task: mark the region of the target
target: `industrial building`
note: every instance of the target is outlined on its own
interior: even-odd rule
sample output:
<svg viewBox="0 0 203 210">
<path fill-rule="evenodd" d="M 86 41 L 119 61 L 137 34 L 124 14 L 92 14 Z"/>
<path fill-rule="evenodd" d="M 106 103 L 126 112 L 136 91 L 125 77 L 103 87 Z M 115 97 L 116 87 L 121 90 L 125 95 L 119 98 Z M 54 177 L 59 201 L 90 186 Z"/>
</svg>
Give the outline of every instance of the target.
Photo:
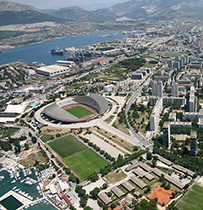
<svg viewBox="0 0 203 210">
<path fill-rule="evenodd" d="M 51 65 L 49 66 L 43 66 L 39 68 L 38 68 L 34 71 L 37 71 L 35 72 L 41 75 L 43 75 L 49 77 L 55 76 L 61 74 L 67 73 L 69 71 L 69 67 L 67 67 L 56 65 Z"/>
</svg>

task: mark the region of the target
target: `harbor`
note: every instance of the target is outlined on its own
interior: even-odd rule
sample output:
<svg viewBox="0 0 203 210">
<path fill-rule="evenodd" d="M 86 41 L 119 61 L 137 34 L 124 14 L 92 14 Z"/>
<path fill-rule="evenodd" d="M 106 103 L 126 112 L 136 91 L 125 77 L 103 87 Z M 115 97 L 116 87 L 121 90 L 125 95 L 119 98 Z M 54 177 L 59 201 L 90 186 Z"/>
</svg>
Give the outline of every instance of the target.
<svg viewBox="0 0 203 210">
<path fill-rule="evenodd" d="M 33 169 L 27 169 L 20 172 L 18 172 L 8 169 L 4 170 L 0 172 L 0 204 L 5 205 L 6 209 L 12 210 L 13 209 L 40 209 L 38 208 L 47 209 L 55 209 L 43 196 L 40 185 L 40 181 L 38 177 L 38 173 L 35 168 L 31 168 Z M 12 207 L 16 204 L 16 207 Z M 11 200 L 13 200 L 12 204 Z M 3 208 L 2 205 L 1 208 Z"/>
</svg>

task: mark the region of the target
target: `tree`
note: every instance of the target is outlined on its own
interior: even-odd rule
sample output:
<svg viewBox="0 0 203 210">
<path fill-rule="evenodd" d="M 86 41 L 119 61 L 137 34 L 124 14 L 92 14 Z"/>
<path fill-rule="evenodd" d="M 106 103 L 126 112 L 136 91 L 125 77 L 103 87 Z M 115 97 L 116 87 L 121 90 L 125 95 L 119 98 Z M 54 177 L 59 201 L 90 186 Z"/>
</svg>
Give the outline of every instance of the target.
<svg viewBox="0 0 203 210">
<path fill-rule="evenodd" d="M 111 197 L 112 195 L 113 194 L 109 191 L 107 194 L 108 197 Z"/>
<path fill-rule="evenodd" d="M 33 137 L 31 139 L 34 144 L 37 142 L 37 141 L 36 137 L 31 136 Z"/>
<path fill-rule="evenodd" d="M 116 208 L 117 204 L 115 203 L 113 203 L 110 205 L 111 209 L 112 209 Z"/>
<path fill-rule="evenodd" d="M 147 160 L 151 160 L 152 158 L 152 154 L 149 152 L 147 152 Z"/>
<path fill-rule="evenodd" d="M 166 190 L 169 190 L 171 186 L 169 182 L 165 187 Z"/>
<path fill-rule="evenodd" d="M 24 144 L 25 150 L 29 150 L 29 145 L 26 143 Z"/>
<path fill-rule="evenodd" d="M 95 200 L 97 199 L 98 195 L 98 194 L 100 190 L 98 187 L 94 188 L 90 193 L 91 197 Z"/>
<path fill-rule="evenodd" d="M 88 178 L 90 180 L 93 182 L 96 182 L 94 181 L 98 180 L 98 173 L 94 172 L 95 173 L 90 174 Z"/>
<path fill-rule="evenodd" d="M 138 146 L 134 146 L 133 149 L 133 151 L 138 151 Z"/>
<path fill-rule="evenodd" d="M 107 189 L 108 186 L 107 183 L 104 183 L 102 186 L 103 189 Z"/>
<path fill-rule="evenodd" d="M 172 193 L 172 198 L 175 198 L 175 194 L 176 195 L 173 191 Z"/>
</svg>

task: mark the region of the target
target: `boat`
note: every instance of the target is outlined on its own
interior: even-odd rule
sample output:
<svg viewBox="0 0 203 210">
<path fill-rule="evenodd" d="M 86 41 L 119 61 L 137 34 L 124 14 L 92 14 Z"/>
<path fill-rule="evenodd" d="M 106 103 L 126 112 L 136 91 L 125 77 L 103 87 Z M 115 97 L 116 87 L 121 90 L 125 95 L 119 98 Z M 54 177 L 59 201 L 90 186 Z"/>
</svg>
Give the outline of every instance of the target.
<svg viewBox="0 0 203 210">
<path fill-rule="evenodd" d="M 64 50 L 60 50 L 56 49 L 58 50 L 52 49 L 51 52 L 53 54 L 59 55 L 63 55 L 64 54 Z"/>
</svg>

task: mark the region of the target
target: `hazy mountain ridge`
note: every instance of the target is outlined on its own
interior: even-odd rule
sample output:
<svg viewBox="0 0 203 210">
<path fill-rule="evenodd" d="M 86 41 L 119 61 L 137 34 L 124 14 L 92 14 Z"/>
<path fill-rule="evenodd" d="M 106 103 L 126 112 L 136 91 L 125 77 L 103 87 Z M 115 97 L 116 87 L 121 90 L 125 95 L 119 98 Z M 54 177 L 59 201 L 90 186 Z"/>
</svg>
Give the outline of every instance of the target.
<svg viewBox="0 0 203 210">
<path fill-rule="evenodd" d="M 25 23 L 35 22 L 50 21 L 64 21 L 87 22 L 106 22 L 108 21 L 115 22 L 117 18 L 122 17 L 126 17 L 135 19 L 139 18 L 150 19 L 170 19 L 184 17 L 203 17 L 203 13 L 201 12 L 203 8 L 203 0 L 142 0 L 131 0 L 126 2 L 117 4 L 111 7 L 94 11 L 87 11 L 80 7 L 69 7 L 56 10 L 40 10 L 34 7 L 30 6 L 7 1 L 0 1 L 0 25 L 13 24 L 21 23 L 21 19 Z"/>
</svg>

